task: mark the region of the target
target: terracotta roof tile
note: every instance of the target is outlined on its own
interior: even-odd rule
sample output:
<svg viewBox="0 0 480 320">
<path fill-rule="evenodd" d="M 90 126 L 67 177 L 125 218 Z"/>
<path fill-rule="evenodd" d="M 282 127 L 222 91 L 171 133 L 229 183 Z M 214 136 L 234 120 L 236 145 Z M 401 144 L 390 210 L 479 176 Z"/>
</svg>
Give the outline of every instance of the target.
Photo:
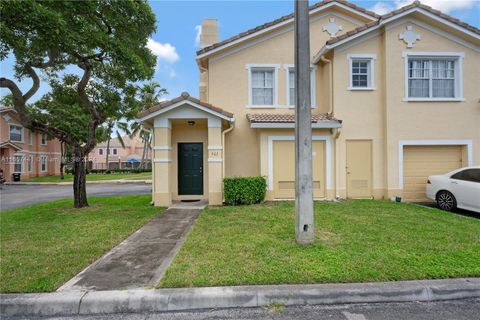
<svg viewBox="0 0 480 320">
<path fill-rule="evenodd" d="M 202 49 L 197 51 L 197 55 L 205 53 L 214 49 L 242 38 L 251 34 L 270 27 L 290 19 L 294 17 L 294 13 L 286 15 L 269 22 L 265 23 L 261 25 L 243 32 L 224 40 L 213 44 Z M 378 19 L 380 16 L 373 12 L 356 5 L 345 0 L 325 0 L 312 5 L 309 9 L 310 11 L 316 9 L 329 3 L 336 2 L 349 7 L 353 9 L 361 12 Z"/>
<path fill-rule="evenodd" d="M 458 25 L 468 30 L 480 35 L 480 29 L 477 28 L 461 21 L 429 6 L 423 4 L 418 1 L 413 2 L 413 3 L 383 15 L 378 20 L 371 22 L 335 37 L 332 38 L 325 43 L 328 45 L 330 45 L 351 36 L 363 31 L 374 26 L 378 25 L 381 21 L 406 11 L 412 8 L 417 7 L 421 8 L 429 12 Z"/>
<path fill-rule="evenodd" d="M 138 118 L 142 118 L 160 110 L 168 107 L 178 102 L 186 100 L 200 105 L 213 111 L 221 114 L 229 118 L 233 118 L 233 113 L 228 112 L 218 107 L 216 107 L 208 103 L 199 100 L 190 96 L 188 92 L 183 92 L 181 95 L 171 100 L 162 102 L 159 104 L 142 112 L 138 116 Z"/>
<path fill-rule="evenodd" d="M 256 114 L 247 114 L 247 119 L 252 123 L 295 123 L 295 114 L 283 114 L 261 113 Z M 342 121 L 337 119 L 332 116 L 328 114 L 316 114 L 311 116 L 312 123 L 317 123 L 323 121 L 336 121 L 341 123 Z"/>
</svg>

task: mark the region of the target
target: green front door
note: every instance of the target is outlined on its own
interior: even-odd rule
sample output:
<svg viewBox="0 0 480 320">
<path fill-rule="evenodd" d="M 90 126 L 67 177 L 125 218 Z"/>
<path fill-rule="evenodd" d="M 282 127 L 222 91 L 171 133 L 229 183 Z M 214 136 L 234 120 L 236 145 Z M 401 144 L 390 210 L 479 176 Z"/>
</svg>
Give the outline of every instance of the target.
<svg viewBox="0 0 480 320">
<path fill-rule="evenodd" d="M 202 143 L 178 143 L 178 195 L 203 195 L 203 147 Z"/>
</svg>

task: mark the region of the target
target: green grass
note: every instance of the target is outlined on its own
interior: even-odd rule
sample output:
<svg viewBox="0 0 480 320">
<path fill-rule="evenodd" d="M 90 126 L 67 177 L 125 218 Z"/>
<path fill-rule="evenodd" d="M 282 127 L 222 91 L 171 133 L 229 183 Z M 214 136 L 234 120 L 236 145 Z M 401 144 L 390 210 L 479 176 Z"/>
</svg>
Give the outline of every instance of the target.
<svg viewBox="0 0 480 320">
<path fill-rule="evenodd" d="M 134 180 L 147 180 L 151 179 L 151 172 L 145 172 L 141 173 L 122 173 L 100 174 L 87 174 L 87 181 L 115 180 L 119 179 Z M 60 176 L 54 176 L 34 177 L 24 181 L 31 182 L 73 182 L 73 175 L 69 174 L 64 175 L 64 180 L 60 179 Z"/>
<path fill-rule="evenodd" d="M 197 221 L 182 248 L 159 285 L 163 287 L 180 287 L 233 285 L 357 282 L 480 276 L 480 220 L 475 218 L 409 204 L 367 200 L 357 200 L 338 203 L 315 203 L 315 244 L 308 246 L 298 246 L 294 240 L 294 203 L 272 203 L 254 206 L 234 207 L 215 207 L 204 210 Z"/>
<path fill-rule="evenodd" d="M 1 224 L 0 246 L 1 250 L 0 259 L 1 280 L 0 287 L 0 292 L 36 292 L 53 291 L 99 257 L 147 222 L 163 209 L 150 206 L 150 195 L 133 196 L 89 198 L 90 207 L 81 209 L 73 209 L 71 200 L 61 200 L 14 209 L 0 212 Z"/>
</svg>

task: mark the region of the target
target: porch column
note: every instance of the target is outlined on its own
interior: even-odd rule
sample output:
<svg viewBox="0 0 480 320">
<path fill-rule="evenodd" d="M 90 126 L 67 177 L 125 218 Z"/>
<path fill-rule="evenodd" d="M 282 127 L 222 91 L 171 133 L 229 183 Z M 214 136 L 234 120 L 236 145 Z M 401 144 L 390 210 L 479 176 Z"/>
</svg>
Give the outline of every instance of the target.
<svg viewBox="0 0 480 320">
<path fill-rule="evenodd" d="M 208 122 L 208 179 L 209 201 L 209 205 L 220 205 L 223 203 L 222 184 L 222 151 L 223 147 L 222 142 L 221 119 L 209 119 Z"/>
<path fill-rule="evenodd" d="M 167 120 L 168 125 L 161 127 L 154 127 L 153 164 L 152 172 L 153 200 L 155 206 L 170 206 L 172 201 L 172 192 L 171 188 L 172 184 L 171 178 L 172 157 L 171 136 L 171 128 Z"/>
</svg>

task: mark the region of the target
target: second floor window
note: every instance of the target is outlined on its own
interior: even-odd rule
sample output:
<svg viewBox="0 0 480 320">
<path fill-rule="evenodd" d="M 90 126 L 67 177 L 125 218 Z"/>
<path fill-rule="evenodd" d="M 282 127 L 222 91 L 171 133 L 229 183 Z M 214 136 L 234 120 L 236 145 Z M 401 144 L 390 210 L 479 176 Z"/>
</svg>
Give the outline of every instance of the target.
<svg viewBox="0 0 480 320">
<path fill-rule="evenodd" d="M 265 105 L 274 105 L 275 83 L 275 70 L 272 68 L 253 68 L 251 71 L 251 93 L 252 105 L 258 106 Z"/>
<path fill-rule="evenodd" d="M 16 125 L 10 125 L 9 132 L 9 140 L 13 142 L 23 142 L 23 127 Z"/>
<path fill-rule="evenodd" d="M 375 90 L 374 77 L 374 65 L 376 58 L 376 54 L 348 54 L 347 57 L 349 61 L 349 72 L 350 76 L 349 83 L 349 90 Z"/>
<path fill-rule="evenodd" d="M 115 147 L 113 150 L 113 155 L 117 155 L 117 150 Z"/>
<path fill-rule="evenodd" d="M 41 133 L 41 145 L 47 145 L 47 135 L 43 133 L 42 135 Z"/>
<path fill-rule="evenodd" d="M 296 103 L 295 78 L 295 68 L 293 67 L 288 67 L 288 88 L 287 97 L 288 105 L 293 107 Z M 310 72 L 310 82 L 311 92 L 310 90 L 311 96 L 311 103 L 312 107 L 316 105 L 315 98 L 316 94 L 315 93 L 315 69 L 311 67 Z"/>
<path fill-rule="evenodd" d="M 102 148 L 99 148 L 98 150 L 98 154 L 100 155 L 104 155 L 102 154 L 104 153 Z"/>
<path fill-rule="evenodd" d="M 455 60 L 450 58 L 446 59 L 427 59 L 411 58 L 408 62 L 408 97 L 413 98 L 455 98 L 455 83 L 456 79 L 455 68 Z"/>
</svg>

